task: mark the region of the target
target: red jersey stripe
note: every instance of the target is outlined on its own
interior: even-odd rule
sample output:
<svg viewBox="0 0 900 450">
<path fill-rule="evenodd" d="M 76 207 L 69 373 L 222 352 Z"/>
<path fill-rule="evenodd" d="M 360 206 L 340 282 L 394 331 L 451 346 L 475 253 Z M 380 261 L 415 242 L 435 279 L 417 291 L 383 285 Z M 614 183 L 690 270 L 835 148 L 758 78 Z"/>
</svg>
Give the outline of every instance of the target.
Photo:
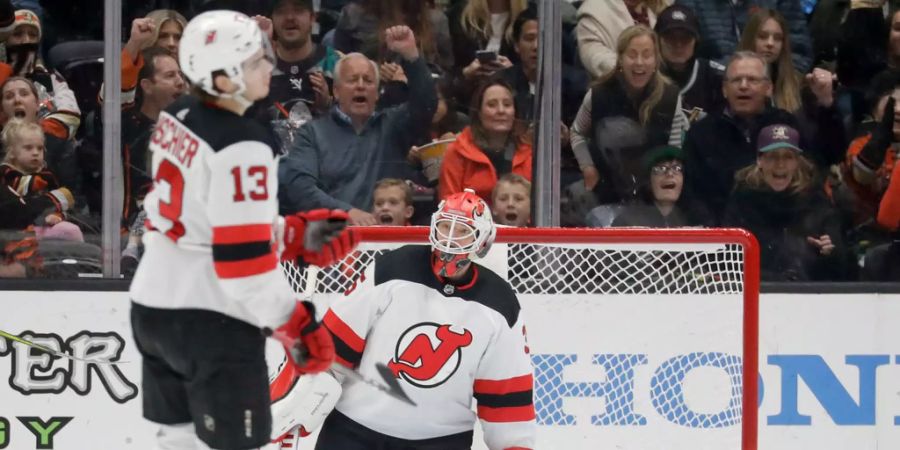
<svg viewBox="0 0 900 450">
<path fill-rule="evenodd" d="M 336 337 L 342 340 L 349 347 L 354 351 L 361 354 L 365 347 L 365 340 L 360 337 L 329 308 L 323 319 L 323 322 L 332 333 Z"/>
<path fill-rule="evenodd" d="M 511 422 L 521 422 L 535 420 L 535 410 L 533 405 L 526 406 L 493 408 L 482 406 L 478 406 L 477 413 L 480 418 L 488 422 L 500 423 Z"/>
<path fill-rule="evenodd" d="M 513 392 L 519 392 L 528 391 L 533 389 L 533 374 L 529 374 L 502 380 L 482 380 L 476 379 L 473 388 L 475 393 L 501 395 Z"/>
<path fill-rule="evenodd" d="M 272 224 L 253 224 L 251 225 L 218 226 L 213 228 L 213 244 L 235 244 L 264 241 L 268 242 L 272 240 Z"/>
<path fill-rule="evenodd" d="M 259 257 L 240 261 L 232 261 L 228 262 L 216 261 L 214 263 L 216 273 L 221 278 L 226 279 L 246 277 L 257 275 L 275 270 L 278 266 L 278 260 L 274 252 Z"/>
</svg>

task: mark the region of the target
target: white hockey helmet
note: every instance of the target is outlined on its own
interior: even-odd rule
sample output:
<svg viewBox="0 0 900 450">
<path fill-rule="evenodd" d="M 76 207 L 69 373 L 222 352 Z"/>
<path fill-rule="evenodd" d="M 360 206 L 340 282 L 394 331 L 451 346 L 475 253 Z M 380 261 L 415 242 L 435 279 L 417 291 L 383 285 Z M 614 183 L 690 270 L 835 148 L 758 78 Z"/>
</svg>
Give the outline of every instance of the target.
<svg viewBox="0 0 900 450">
<path fill-rule="evenodd" d="M 224 98 L 234 98 L 243 102 L 247 101 L 242 95 L 246 89 L 242 64 L 262 49 L 269 60 L 274 63 L 275 57 L 267 37 L 259 27 L 255 20 L 239 12 L 224 10 L 216 10 L 203 13 L 192 19 L 185 28 L 179 44 L 179 61 L 182 71 L 191 83 L 211 95 Z M 214 85 L 214 77 L 220 73 L 226 76 L 239 87 L 235 93 L 227 94 L 217 90 Z"/>
<path fill-rule="evenodd" d="M 434 273 L 443 277 L 452 277 L 473 259 L 486 256 L 496 236 L 496 231 L 489 206 L 472 189 L 465 189 L 463 192 L 451 195 L 441 201 L 436 212 L 432 215 L 429 237 L 433 249 L 432 266 Z"/>
</svg>

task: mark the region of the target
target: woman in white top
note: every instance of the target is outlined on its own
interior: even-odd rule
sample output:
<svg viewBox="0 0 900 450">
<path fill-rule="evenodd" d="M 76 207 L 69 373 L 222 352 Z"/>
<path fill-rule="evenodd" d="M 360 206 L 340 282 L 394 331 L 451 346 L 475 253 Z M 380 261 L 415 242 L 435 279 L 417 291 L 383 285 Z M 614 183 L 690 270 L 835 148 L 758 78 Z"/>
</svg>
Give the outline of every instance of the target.
<svg viewBox="0 0 900 450">
<path fill-rule="evenodd" d="M 586 0 L 578 10 L 578 21 L 576 32 L 580 57 L 584 66 L 594 79 L 598 79 L 616 67 L 616 42 L 622 31 L 631 26 L 641 24 L 651 28 L 655 26 L 657 15 L 668 6 L 672 4 L 673 0 Z"/>
</svg>

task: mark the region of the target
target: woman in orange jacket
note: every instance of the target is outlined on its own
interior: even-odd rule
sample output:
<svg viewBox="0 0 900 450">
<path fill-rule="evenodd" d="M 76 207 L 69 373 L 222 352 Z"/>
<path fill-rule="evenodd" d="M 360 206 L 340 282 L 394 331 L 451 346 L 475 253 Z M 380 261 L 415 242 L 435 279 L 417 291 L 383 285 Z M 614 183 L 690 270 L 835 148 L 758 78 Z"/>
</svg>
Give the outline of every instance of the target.
<svg viewBox="0 0 900 450">
<path fill-rule="evenodd" d="M 481 85 L 473 98 L 471 125 L 465 128 L 455 141 L 449 145 L 443 160 L 439 180 L 439 194 L 441 199 L 470 187 L 483 199 L 490 199 L 492 191 L 499 177 L 507 173 L 516 173 L 531 181 L 532 177 L 532 144 L 522 137 L 522 127 L 516 126 L 516 115 L 513 90 L 504 79 L 490 79 Z"/>
</svg>

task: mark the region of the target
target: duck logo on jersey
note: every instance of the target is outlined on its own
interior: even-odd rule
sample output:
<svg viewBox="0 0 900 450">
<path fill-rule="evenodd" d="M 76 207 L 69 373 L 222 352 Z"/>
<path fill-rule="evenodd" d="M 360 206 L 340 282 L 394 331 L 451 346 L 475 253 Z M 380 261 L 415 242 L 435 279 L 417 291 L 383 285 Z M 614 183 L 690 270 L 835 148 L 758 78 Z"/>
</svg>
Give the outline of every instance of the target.
<svg viewBox="0 0 900 450">
<path fill-rule="evenodd" d="M 440 385 L 452 377 L 460 365 L 463 348 L 471 344 L 473 337 L 471 332 L 463 328 L 461 332 L 455 332 L 449 324 L 421 323 L 412 326 L 403 333 L 398 341 L 394 357 L 388 364 L 395 377 L 401 378 L 415 386 L 423 388 L 432 388 Z"/>
</svg>

